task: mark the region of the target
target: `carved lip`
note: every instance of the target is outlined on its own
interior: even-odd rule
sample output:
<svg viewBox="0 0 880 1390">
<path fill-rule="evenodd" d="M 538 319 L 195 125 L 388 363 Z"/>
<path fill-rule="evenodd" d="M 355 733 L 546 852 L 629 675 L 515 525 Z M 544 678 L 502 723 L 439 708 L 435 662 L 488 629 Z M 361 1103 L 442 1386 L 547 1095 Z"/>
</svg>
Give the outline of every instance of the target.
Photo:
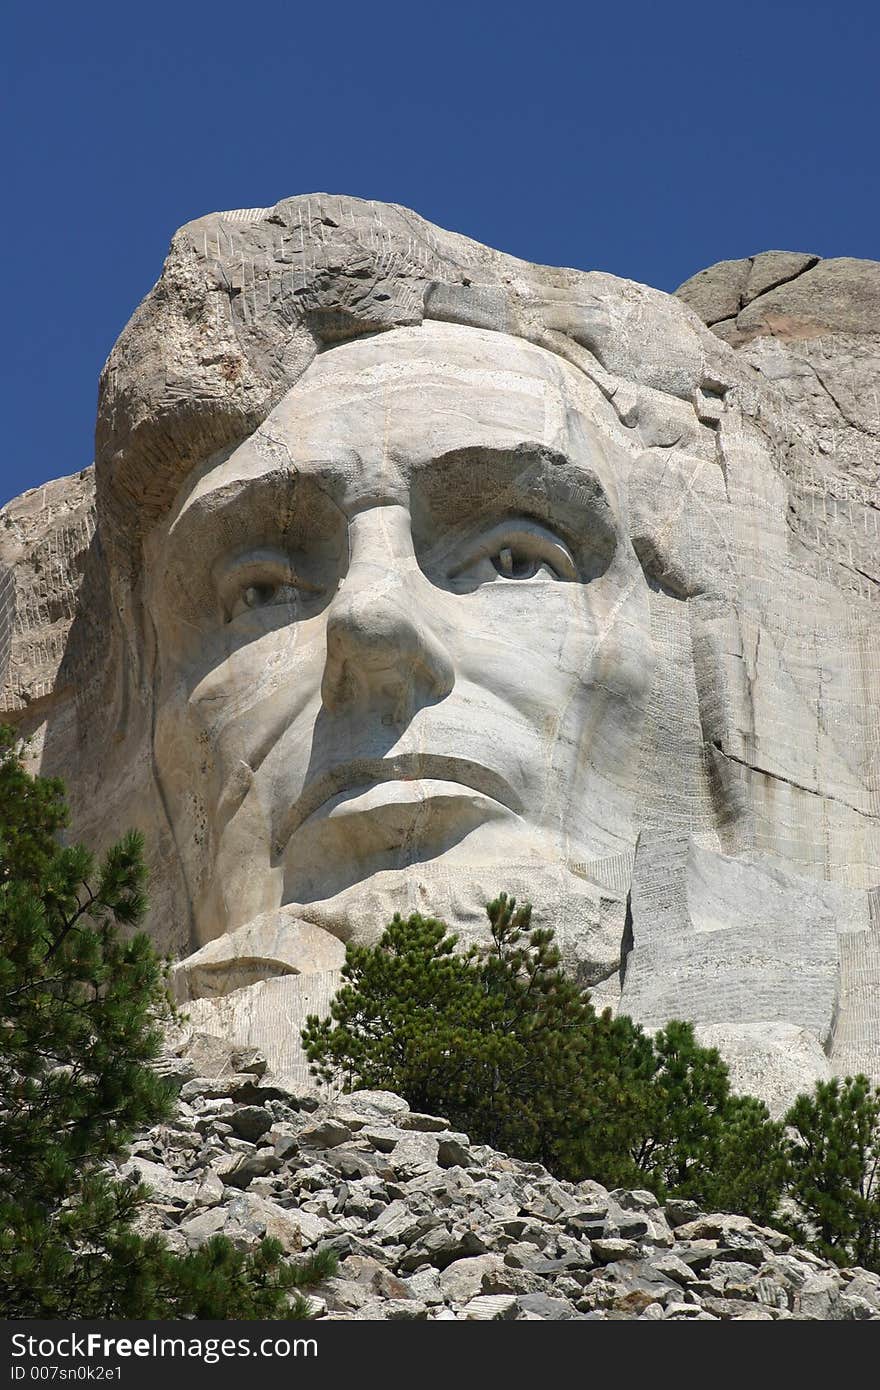
<svg viewBox="0 0 880 1390">
<path fill-rule="evenodd" d="M 501 774 L 471 760 L 434 754 L 412 753 L 385 758 L 368 758 L 351 761 L 329 769 L 308 783 L 280 827 L 275 851 L 280 855 L 291 838 L 303 824 L 329 801 L 345 792 L 358 792 L 385 783 L 405 781 L 427 780 L 456 783 L 469 790 L 487 796 L 516 814 L 522 812 L 522 800 Z"/>
</svg>

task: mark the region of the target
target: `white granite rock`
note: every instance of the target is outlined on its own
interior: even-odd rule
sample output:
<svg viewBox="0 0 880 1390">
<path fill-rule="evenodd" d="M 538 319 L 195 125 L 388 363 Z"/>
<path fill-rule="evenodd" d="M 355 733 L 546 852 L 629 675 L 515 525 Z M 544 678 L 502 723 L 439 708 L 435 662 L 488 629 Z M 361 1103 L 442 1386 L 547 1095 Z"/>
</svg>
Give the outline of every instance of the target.
<svg viewBox="0 0 880 1390">
<path fill-rule="evenodd" d="M 877 388 L 880 371 L 880 263 L 776 251 L 709 268 L 671 296 L 606 274 L 534 266 L 433 226 L 403 207 L 319 194 L 197 220 L 177 233 L 160 279 L 123 331 L 101 378 L 95 468 L 31 491 L 4 508 L 0 522 L 0 705 L 32 742 L 34 764 L 67 780 L 76 836 L 100 850 L 130 824 L 145 831 L 152 867 L 150 932 L 176 958 L 175 987 L 197 1031 L 264 1050 L 275 1076 L 308 1082 L 298 1034 L 306 1014 L 328 1008 L 347 942 L 374 941 L 395 910 L 442 916 L 466 943 L 485 937 L 484 904 L 503 888 L 535 903 L 535 924 L 555 926 L 567 969 L 604 1004 L 625 1008 L 652 1026 L 679 1012 L 713 1035 L 740 1075 L 778 1106 L 817 1075 L 862 1069 L 880 1076 L 880 839 Z"/>
</svg>

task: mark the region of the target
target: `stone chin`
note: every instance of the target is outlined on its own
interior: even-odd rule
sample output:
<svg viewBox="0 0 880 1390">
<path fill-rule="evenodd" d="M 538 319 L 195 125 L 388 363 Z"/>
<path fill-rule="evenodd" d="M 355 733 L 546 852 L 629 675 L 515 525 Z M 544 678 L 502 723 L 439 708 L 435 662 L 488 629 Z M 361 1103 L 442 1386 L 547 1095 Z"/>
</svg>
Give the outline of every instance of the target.
<svg viewBox="0 0 880 1390">
<path fill-rule="evenodd" d="M 590 987 L 597 1006 L 617 998 L 627 894 L 614 886 L 601 886 L 585 878 L 581 866 L 536 857 L 489 861 L 443 854 L 402 869 L 380 869 L 332 895 L 306 903 L 287 903 L 258 914 L 236 929 L 209 940 L 174 968 L 180 1000 L 216 1000 L 230 995 L 229 1009 L 246 1008 L 244 1001 L 231 998 L 259 981 L 285 977 L 284 1004 L 290 1027 L 277 1042 L 281 1050 L 275 1060 L 282 1069 L 298 1052 L 295 1022 L 313 1007 L 313 989 L 332 991 L 337 986 L 346 943 L 371 945 L 394 915 L 418 912 L 447 921 L 463 946 L 488 939 L 485 905 L 502 890 L 535 905 L 533 924 L 554 928 L 567 971 L 584 987 Z M 213 1004 L 193 1017 L 213 1031 L 222 1021 Z"/>
</svg>

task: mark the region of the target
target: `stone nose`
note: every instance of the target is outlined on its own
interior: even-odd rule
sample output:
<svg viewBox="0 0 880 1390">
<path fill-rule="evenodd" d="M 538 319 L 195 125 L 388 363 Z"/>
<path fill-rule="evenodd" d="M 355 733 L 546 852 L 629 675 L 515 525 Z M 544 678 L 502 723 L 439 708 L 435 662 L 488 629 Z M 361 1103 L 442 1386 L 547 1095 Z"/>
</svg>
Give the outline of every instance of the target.
<svg viewBox="0 0 880 1390">
<path fill-rule="evenodd" d="M 438 701 L 450 692 L 455 681 L 452 660 L 430 624 L 430 586 L 417 567 L 412 545 L 409 514 L 403 506 L 389 505 L 362 512 L 351 519 L 349 530 L 350 560 L 348 573 L 327 612 L 326 659 L 322 685 L 322 701 L 334 713 L 350 705 L 369 704 L 383 706 L 383 712 L 399 720 L 409 717 L 422 705 Z"/>
</svg>

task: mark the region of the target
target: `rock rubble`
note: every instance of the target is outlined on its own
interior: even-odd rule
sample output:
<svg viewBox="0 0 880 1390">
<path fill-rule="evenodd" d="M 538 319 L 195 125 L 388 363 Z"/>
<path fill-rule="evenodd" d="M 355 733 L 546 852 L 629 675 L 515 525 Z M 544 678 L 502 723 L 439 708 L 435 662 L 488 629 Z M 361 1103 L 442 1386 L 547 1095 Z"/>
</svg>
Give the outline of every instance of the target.
<svg viewBox="0 0 880 1390">
<path fill-rule="evenodd" d="M 701 1213 L 693 1203 L 673 1200 L 661 1205 L 650 1191 L 607 1190 L 597 1182 L 559 1182 L 538 1164 L 518 1161 L 452 1130 L 444 1118 L 413 1113 L 401 1097 L 387 1092 L 359 1091 L 325 1102 L 264 1079 L 262 1058 L 238 1058 L 242 1070 L 225 1076 L 174 1078 L 182 1083 L 175 1115 L 139 1137 L 119 1171 L 153 1189 L 138 1224 L 183 1253 L 221 1232 L 244 1250 L 270 1235 L 293 1257 L 329 1245 L 339 1256 L 338 1274 L 312 1295 L 313 1311 L 327 1320 L 618 1320 L 831 1320 L 880 1319 L 880 1277 L 860 1269 L 839 1270 L 793 1244 L 788 1236 L 736 1215 Z"/>
</svg>

